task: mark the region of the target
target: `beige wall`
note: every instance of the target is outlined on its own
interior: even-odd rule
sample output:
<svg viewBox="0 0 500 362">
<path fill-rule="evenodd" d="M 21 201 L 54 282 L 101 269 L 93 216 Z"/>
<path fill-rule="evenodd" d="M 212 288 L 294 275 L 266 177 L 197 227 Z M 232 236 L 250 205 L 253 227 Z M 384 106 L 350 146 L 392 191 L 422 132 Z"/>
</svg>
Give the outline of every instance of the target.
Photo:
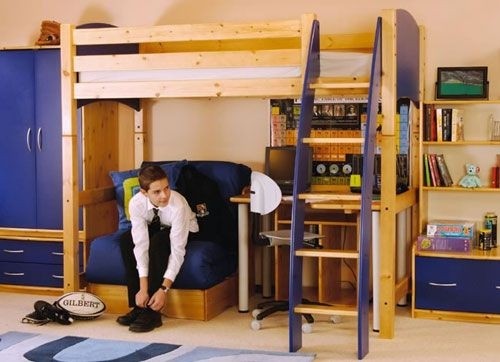
<svg viewBox="0 0 500 362">
<path fill-rule="evenodd" d="M 404 8 L 411 12 L 419 24 L 425 26 L 427 38 L 426 49 L 426 91 L 432 99 L 437 66 L 458 66 L 485 65 L 489 67 L 492 99 L 499 99 L 500 89 L 496 80 L 500 79 L 500 48 L 498 38 L 498 15 L 500 11 L 500 3 L 496 0 L 339 0 L 265 0 L 145 0 L 141 1 L 123 0 L 80 0 L 76 1 L 50 0 L 22 0 L 18 2 L 0 1 L 0 47 L 25 46 L 33 44 L 37 38 L 41 21 L 47 19 L 78 24 L 90 22 L 105 22 L 117 25 L 142 25 L 176 23 L 281 19 L 296 17 L 305 12 L 315 12 L 320 20 L 322 32 L 344 32 L 373 31 L 376 17 L 383 8 Z M 243 162 L 257 169 L 261 167 L 264 154 L 264 147 L 268 142 L 268 114 L 267 101 L 260 99 L 234 99 L 230 100 L 172 100 L 155 102 L 152 108 L 153 119 L 151 139 L 151 157 L 156 160 L 181 158 L 200 159 L 224 159 Z"/>
</svg>

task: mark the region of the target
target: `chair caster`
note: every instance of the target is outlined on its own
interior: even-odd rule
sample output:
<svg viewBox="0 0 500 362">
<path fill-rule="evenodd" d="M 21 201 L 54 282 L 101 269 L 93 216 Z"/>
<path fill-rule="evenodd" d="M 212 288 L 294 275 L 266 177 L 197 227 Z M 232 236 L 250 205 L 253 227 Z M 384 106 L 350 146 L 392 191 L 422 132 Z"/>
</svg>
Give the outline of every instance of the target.
<svg viewBox="0 0 500 362">
<path fill-rule="evenodd" d="M 303 323 L 301 329 L 302 327 L 302 331 L 304 334 L 308 334 L 312 332 L 313 330 L 313 324 L 311 323 Z"/>
<path fill-rule="evenodd" d="M 262 309 L 254 309 L 252 312 L 252 316 L 253 318 L 257 318 L 258 314 L 260 314 L 262 311 Z"/>
<path fill-rule="evenodd" d="M 251 326 L 250 324 L 251 328 L 251 329 L 256 331 L 261 329 L 261 321 L 260 321 L 256 319 L 254 319 L 253 321 L 252 319 Z"/>
<path fill-rule="evenodd" d="M 330 318 L 330 319 L 333 324 L 337 324 L 341 323 L 342 319 L 342 317 L 338 315 L 332 315 Z"/>
</svg>

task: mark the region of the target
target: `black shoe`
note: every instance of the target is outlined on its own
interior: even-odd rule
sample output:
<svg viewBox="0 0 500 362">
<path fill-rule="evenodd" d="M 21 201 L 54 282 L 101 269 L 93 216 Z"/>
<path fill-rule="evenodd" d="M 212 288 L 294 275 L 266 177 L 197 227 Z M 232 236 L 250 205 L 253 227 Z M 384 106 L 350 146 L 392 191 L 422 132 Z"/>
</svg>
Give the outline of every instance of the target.
<svg viewBox="0 0 500 362">
<path fill-rule="evenodd" d="M 145 312 L 140 314 L 134 322 L 130 325 L 129 330 L 133 332 L 147 332 L 151 331 L 156 328 L 162 325 L 161 313 L 157 312 L 150 309 L 146 309 Z"/>
<path fill-rule="evenodd" d="M 35 302 L 34 307 L 36 313 L 38 317 L 48 319 L 64 325 L 68 325 L 72 323 L 73 319 L 68 312 L 53 305 L 45 301 L 38 300 L 40 301 Z"/>
<path fill-rule="evenodd" d="M 118 317 L 116 321 L 121 325 L 128 326 L 130 326 L 139 316 L 140 315 L 146 311 L 146 309 L 138 307 L 134 307 L 133 309 L 126 314 Z"/>
</svg>

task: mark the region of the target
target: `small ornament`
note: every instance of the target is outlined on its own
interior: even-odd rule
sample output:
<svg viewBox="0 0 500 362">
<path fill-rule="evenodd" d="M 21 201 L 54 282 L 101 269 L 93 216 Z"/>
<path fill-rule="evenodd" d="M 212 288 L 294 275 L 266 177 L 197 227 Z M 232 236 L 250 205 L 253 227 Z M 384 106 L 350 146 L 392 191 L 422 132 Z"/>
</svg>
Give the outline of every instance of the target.
<svg viewBox="0 0 500 362">
<path fill-rule="evenodd" d="M 472 164 L 467 164 L 465 165 L 466 171 L 466 175 L 463 176 L 459 182 L 459 185 L 466 188 L 472 188 L 481 187 L 481 181 L 478 175 L 479 170 L 480 171 L 479 167 Z"/>
</svg>

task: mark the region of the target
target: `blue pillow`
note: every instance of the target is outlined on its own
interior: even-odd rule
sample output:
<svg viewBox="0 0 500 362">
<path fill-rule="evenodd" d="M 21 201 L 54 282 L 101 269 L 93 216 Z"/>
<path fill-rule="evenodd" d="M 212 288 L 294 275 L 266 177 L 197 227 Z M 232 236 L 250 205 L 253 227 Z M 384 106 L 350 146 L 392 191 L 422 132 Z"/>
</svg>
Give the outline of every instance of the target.
<svg viewBox="0 0 500 362">
<path fill-rule="evenodd" d="M 127 211 L 128 207 L 128 203 L 133 195 L 139 191 L 139 185 L 137 177 L 139 169 L 132 169 L 134 170 L 120 171 L 111 171 L 110 176 L 113 182 L 115 189 L 115 197 L 116 197 L 119 220 L 118 225 L 119 229 L 129 229 L 131 226 Z M 174 189 L 179 175 L 182 168 L 187 163 L 186 159 L 182 161 L 165 163 L 159 166 L 166 172 L 171 188 Z"/>
</svg>

